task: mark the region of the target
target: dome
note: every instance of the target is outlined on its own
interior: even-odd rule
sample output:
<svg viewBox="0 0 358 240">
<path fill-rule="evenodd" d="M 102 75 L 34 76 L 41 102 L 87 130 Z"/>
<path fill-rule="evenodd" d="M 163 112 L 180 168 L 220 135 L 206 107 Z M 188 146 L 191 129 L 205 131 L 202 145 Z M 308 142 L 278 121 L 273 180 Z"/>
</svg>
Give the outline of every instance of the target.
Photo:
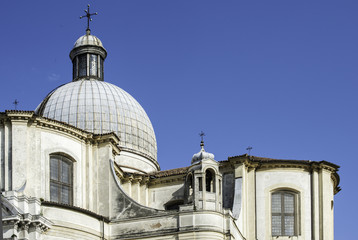
<svg viewBox="0 0 358 240">
<path fill-rule="evenodd" d="M 90 29 L 88 28 L 85 35 L 79 37 L 69 55 L 73 65 L 73 78 L 71 82 L 61 86 L 49 93 L 36 109 L 35 113 L 44 117 L 67 123 L 81 129 L 97 134 L 104 134 L 112 132 L 116 133 L 120 139 L 119 145 L 121 149 L 121 153 L 115 157 L 115 161 L 125 171 L 146 173 L 160 169 L 157 159 L 157 147 L 155 135 L 152 125 L 146 113 L 139 103 L 129 94 L 120 88 L 110 83 L 104 81 L 104 62 L 107 56 L 107 52 L 98 38 L 92 35 Z"/>
<path fill-rule="evenodd" d="M 77 41 L 75 43 L 73 48 L 77 48 L 78 47 L 91 45 L 94 46 L 103 47 L 101 40 L 95 36 L 94 35 L 86 34 L 77 39 Z"/>
<path fill-rule="evenodd" d="M 129 94 L 120 88 L 110 83 L 91 79 L 87 80 L 83 79 L 65 84 L 50 92 L 40 105 L 36 108 L 35 112 L 44 117 L 64 122 L 72 125 L 84 130 L 98 134 L 114 132 L 120 137 L 120 146 L 123 150 L 141 155 L 156 164 L 157 154 L 157 147 L 155 134 L 151 123 L 146 113 L 139 103 Z"/>
<path fill-rule="evenodd" d="M 205 159 L 209 159 L 214 160 L 214 154 L 210 153 L 205 151 L 204 147 L 204 143 L 202 140 L 200 146 L 201 146 L 201 150 L 197 153 L 193 155 L 191 164 L 195 164 Z"/>
</svg>

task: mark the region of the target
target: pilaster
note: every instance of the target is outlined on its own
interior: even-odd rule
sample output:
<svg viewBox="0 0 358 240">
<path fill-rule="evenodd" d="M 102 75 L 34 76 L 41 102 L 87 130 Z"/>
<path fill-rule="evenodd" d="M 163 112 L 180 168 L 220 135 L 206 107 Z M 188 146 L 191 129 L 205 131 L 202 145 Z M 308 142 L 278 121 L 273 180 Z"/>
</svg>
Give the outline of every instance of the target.
<svg viewBox="0 0 358 240">
<path fill-rule="evenodd" d="M 311 219 L 312 225 L 312 240 L 319 240 L 320 238 L 320 211 L 319 206 L 320 201 L 319 194 L 320 196 L 319 187 L 319 178 L 318 169 L 313 169 L 311 173 L 311 193 L 312 199 L 311 197 L 312 215 Z"/>
<path fill-rule="evenodd" d="M 29 171 L 28 167 L 36 168 L 38 166 L 30 165 L 28 166 L 28 153 L 27 149 L 28 145 L 27 140 L 28 142 L 27 129 L 27 120 L 23 120 L 11 119 L 11 146 L 12 152 L 11 150 L 12 156 L 8 159 L 12 162 L 8 164 L 11 165 L 12 173 L 12 189 L 16 190 L 20 189 L 26 183 L 27 177 L 27 171 Z"/>
</svg>

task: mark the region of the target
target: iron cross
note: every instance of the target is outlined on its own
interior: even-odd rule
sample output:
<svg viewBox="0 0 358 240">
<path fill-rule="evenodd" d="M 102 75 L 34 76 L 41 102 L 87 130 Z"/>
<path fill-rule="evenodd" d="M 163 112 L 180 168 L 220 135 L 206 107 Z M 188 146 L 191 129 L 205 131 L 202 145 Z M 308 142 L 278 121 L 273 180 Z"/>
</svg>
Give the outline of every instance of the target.
<svg viewBox="0 0 358 240">
<path fill-rule="evenodd" d="M 250 146 L 245 149 L 248 150 L 248 154 L 249 156 L 252 149 L 252 147 Z"/>
<path fill-rule="evenodd" d="M 87 17 L 87 29 L 85 30 L 90 30 L 89 25 L 90 21 L 92 21 L 91 15 L 92 17 L 92 15 L 96 15 L 98 14 L 97 12 L 93 13 L 90 13 L 90 6 L 88 3 L 88 9 L 86 10 L 84 10 L 86 14 L 87 15 L 80 16 L 80 19 L 84 18 L 82 17 Z"/>
<path fill-rule="evenodd" d="M 201 136 L 201 140 L 203 143 L 203 139 L 205 135 L 205 134 L 202 130 L 199 134 L 200 138 Z"/>
<path fill-rule="evenodd" d="M 15 101 L 13 103 L 15 107 L 15 110 L 17 110 L 17 106 L 19 103 L 17 99 L 15 99 Z"/>
</svg>

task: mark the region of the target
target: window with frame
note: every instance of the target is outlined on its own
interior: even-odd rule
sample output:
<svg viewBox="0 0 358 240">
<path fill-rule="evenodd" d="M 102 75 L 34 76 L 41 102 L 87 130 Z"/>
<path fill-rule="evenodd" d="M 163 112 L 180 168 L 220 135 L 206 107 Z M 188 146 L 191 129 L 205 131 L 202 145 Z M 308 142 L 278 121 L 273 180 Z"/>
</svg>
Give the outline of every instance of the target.
<svg viewBox="0 0 358 240">
<path fill-rule="evenodd" d="M 68 158 L 64 156 L 60 155 L 51 155 L 50 158 L 50 200 L 55 202 L 72 205 L 73 200 L 72 198 L 73 192 L 72 173 L 73 165 L 72 161 Z"/>
<path fill-rule="evenodd" d="M 272 227 L 272 236 L 296 236 L 298 227 L 297 212 L 297 193 L 290 191 L 286 191 L 280 190 L 272 193 L 271 198 L 271 209 L 272 219 L 271 223 Z"/>
</svg>

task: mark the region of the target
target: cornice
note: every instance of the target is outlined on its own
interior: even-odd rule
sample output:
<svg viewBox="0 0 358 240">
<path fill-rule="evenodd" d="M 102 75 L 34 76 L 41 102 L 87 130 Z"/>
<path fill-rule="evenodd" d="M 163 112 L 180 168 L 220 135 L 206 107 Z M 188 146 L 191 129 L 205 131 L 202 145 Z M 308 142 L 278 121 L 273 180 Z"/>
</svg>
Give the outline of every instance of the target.
<svg viewBox="0 0 358 240">
<path fill-rule="evenodd" d="M 152 186 L 160 184 L 175 183 L 183 183 L 185 180 L 185 174 L 179 174 L 181 175 L 167 176 L 169 177 L 155 178 L 150 178 L 149 186 L 150 185 Z"/>
<path fill-rule="evenodd" d="M 143 175 L 131 173 L 124 173 L 124 175 L 121 175 L 119 171 L 117 172 L 116 170 L 116 174 L 120 179 L 123 183 L 128 182 L 135 183 L 139 183 L 142 185 L 146 184 L 152 186 L 160 184 L 177 183 L 181 183 L 183 182 L 185 178 L 185 174 L 183 174 L 172 176 L 164 177 L 160 178 L 156 178 L 152 176 L 148 175 Z"/>
<path fill-rule="evenodd" d="M 247 154 L 233 157 L 229 157 L 227 161 L 220 161 L 221 168 L 228 164 L 232 165 L 239 164 L 243 164 L 249 168 L 253 168 L 256 170 L 272 169 L 279 168 L 289 168 L 302 169 L 309 172 L 325 170 L 331 172 L 331 178 L 334 184 L 334 194 L 338 193 L 341 189 L 339 186 L 340 178 L 337 172 L 341 166 L 325 161 L 295 160 L 276 159 L 256 157 L 257 156 L 250 156 Z"/>
<path fill-rule="evenodd" d="M 143 156 L 145 158 L 149 159 L 156 167 L 156 168 L 160 170 L 160 166 L 158 162 L 152 157 L 149 155 L 136 150 L 125 147 L 121 147 L 122 150 L 128 152 Z"/>
<path fill-rule="evenodd" d="M 276 159 L 266 158 L 262 158 L 253 156 L 249 156 L 247 154 L 233 157 L 229 157 L 228 161 L 221 161 L 220 164 L 223 167 L 228 164 L 232 165 L 243 164 L 248 167 L 259 169 L 264 168 L 304 168 L 311 171 L 321 169 L 325 169 L 332 172 L 338 171 L 339 166 L 329 162 L 325 161 L 321 161 L 299 160 Z"/>
<path fill-rule="evenodd" d="M 47 207 L 54 207 L 71 210 L 82 213 L 97 219 L 100 220 L 105 221 L 103 222 L 109 223 L 109 219 L 106 217 L 102 215 L 100 215 L 96 213 L 86 209 L 71 205 L 65 204 L 49 201 L 41 201 L 41 205 Z"/>
<path fill-rule="evenodd" d="M 334 172 L 336 173 L 332 173 L 331 176 L 331 178 L 334 184 L 334 194 L 336 194 L 341 191 L 341 187 L 339 185 L 340 181 L 340 177 L 339 177 L 338 173 Z"/>
<path fill-rule="evenodd" d="M 30 111 L 16 110 L 5 110 L 5 113 L 8 117 L 16 119 L 27 119 L 32 118 L 33 114 L 34 116 L 34 111 Z"/>
<path fill-rule="evenodd" d="M 72 137 L 76 139 L 85 142 L 86 144 L 99 145 L 97 144 L 110 143 L 112 146 L 112 153 L 114 156 L 119 154 L 121 150 L 119 146 L 120 139 L 114 132 L 103 134 L 94 134 L 90 132 L 78 128 L 66 123 L 51 119 L 42 117 L 35 114 L 34 111 L 5 110 L 7 111 L 0 113 L 0 124 L 9 121 L 14 122 L 14 121 L 27 123 L 35 127 L 49 130 Z"/>
<path fill-rule="evenodd" d="M 151 185 L 151 186 L 160 184 L 169 183 L 178 183 L 176 182 L 182 183 L 185 179 L 185 177 L 186 173 L 182 173 L 178 174 L 159 177 L 155 177 L 155 173 L 151 174 L 147 174 L 133 173 L 124 172 L 121 168 L 121 166 L 114 162 L 114 164 L 115 168 L 114 168 L 116 176 L 124 183 L 126 182 L 139 183 L 142 185 Z"/>
</svg>

